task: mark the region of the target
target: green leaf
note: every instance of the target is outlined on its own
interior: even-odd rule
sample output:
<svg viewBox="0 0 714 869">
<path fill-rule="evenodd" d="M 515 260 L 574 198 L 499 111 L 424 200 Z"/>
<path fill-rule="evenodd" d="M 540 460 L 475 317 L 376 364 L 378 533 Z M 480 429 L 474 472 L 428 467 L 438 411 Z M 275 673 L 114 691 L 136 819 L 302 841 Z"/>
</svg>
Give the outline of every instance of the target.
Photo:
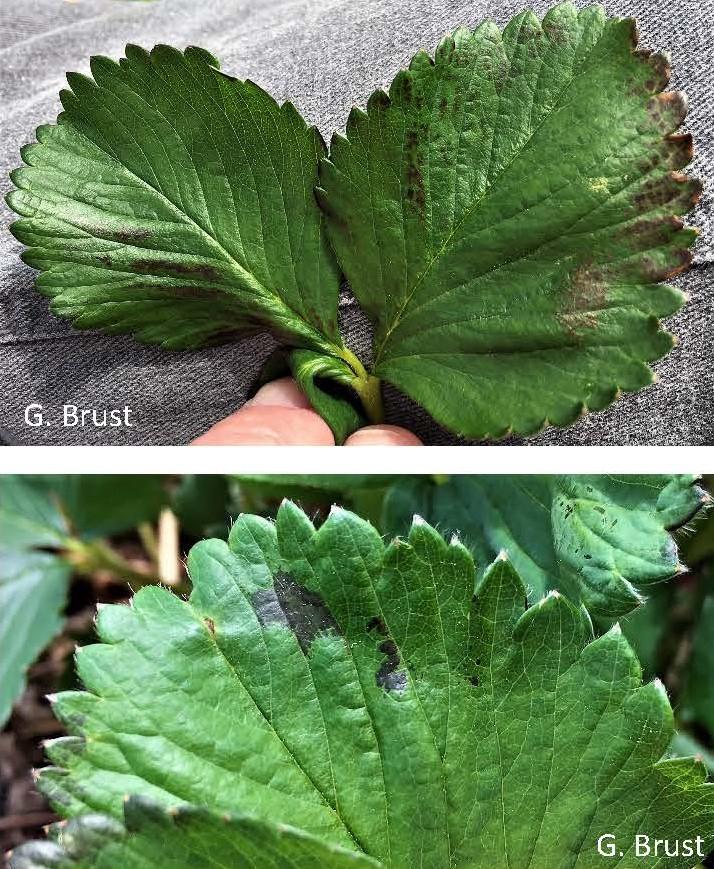
<svg viewBox="0 0 714 869">
<path fill-rule="evenodd" d="M 182 476 L 177 487 L 172 496 L 171 505 L 180 522 L 181 529 L 198 538 L 209 536 L 223 538 L 227 536 L 231 522 L 229 510 L 230 497 L 228 479 L 222 475 L 199 474 L 187 475 Z"/>
<path fill-rule="evenodd" d="M 342 394 L 337 393 L 338 386 L 351 387 L 355 380 L 354 372 L 345 361 L 306 350 L 295 350 L 290 355 L 290 367 L 295 380 L 314 408 L 328 424 L 334 435 L 336 444 L 341 445 L 348 436 L 367 422 L 363 413 L 349 401 L 349 391 Z"/>
<path fill-rule="evenodd" d="M 117 534 L 136 527 L 141 523 L 155 520 L 168 497 L 165 487 L 165 477 L 160 475 L 104 474 L 93 474 L 72 475 L 64 474 L 32 478 L 49 492 L 51 497 L 58 499 L 64 513 L 68 518 L 75 534 L 85 539 Z"/>
<path fill-rule="evenodd" d="M 593 615 L 619 617 L 641 604 L 649 587 L 674 577 L 683 570 L 671 531 L 689 520 L 709 498 L 690 475 L 508 476 L 455 476 L 440 487 L 425 479 L 398 483 L 385 498 L 383 528 L 390 535 L 406 531 L 415 512 L 440 528 L 444 534 L 458 532 L 474 553 L 477 563 L 485 565 L 504 549 L 528 587 L 531 600 L 538 600 L 548 589 L 557 588 L 572 600 L 583 603 Z"/>
<path fill-rule="evenodd" d="M 0 522 L 2 526 L 2 543 L 13 548 L 38 547 L 62 548 L 73 534 L 87 539 L 124 532 L 144 522 L 155 519 L 166 500 L 165 478 L 159 475 L 104 474 L 100 475 L 85 474 L 79 475 L 64 474 L 56 475 L 0 476 Z"/>
<path fill-rule="evenodd" d="M 713 736 L 714 734 L 714 598 L 710 596 L 703 601 L 701 612 L 693 634 L 693 641 L 682 701 L 685 716 L 706 727 Z"/>
<path fill-rule="evenodd" d="M 60 630 L 71 571 L 70 563 L 64 556 L 83 548 L 83 542 L 105 534 L 118 533 L 155 518 L 166 497 L 163 477 L 148 475 L 0 475 L 0 650 L 0 727 L 9 716 L 12 705 L 24 688 L 24 672 Z"/>
<path fill-rule="evenodd" d="M 291 497 L 294 491 L 311 491 L 335 497 L 343 497 L 346 493 L 359 489 L 382 489 L 400 480 L 400 475 L 388 474 L 357 474 L 242 474 L 232 477 L 240 484 L 258 487 L 279 497 Z"/>
<path fill-rule="evenodd" d="M 681 733 L 676 733 L 669 748 L 670 753 L 674 756 L 679 757 L 695 757 L 703 763 L 707 769 L 710 776 L 714 775 L 714 753 L 704 747 L 694 738 L 689 734 L 683 732 Z"/>
<path fill-rule="evenodd" d="M 130 606 L 104 606 L 98 616 L 99 643 L 79 650 L 76 667 L 87 691 L 61 693 L 53 703 L 71 735 L 47 745 L 54 767 L 42 772 L 38 784 L 66 818 L 101 813 L 121 821 L 126 793 L 174 811 L 190 804 L 218 814 L 249 814 L 256 823 L 297 828 L 331 846 L 369 856 L 390 869 L 438 869 L 480 866 L 598 867 L 595 841 L 603 831 L 615 831 L 623 851 L 622 869 L 641 865 L 632 852 L 635 832 L 678 840 L 700 834 L 709 848 L 714 842 L 714 787 L 706 784 L 704 768 L 693 760 L 662 760 L 673 735 L 672 711 L 660 683 L 642 685 L 639 665 L 619 629 L 594 640 L 588 615 L 555 592 L 526 611 L 525 588 L 508 561 L 498 560 L 483 576 L 474 595 L 476 575 L 471 554 L 455 540 L 449 543 L 425 523 L 414 523 L 407 539 L 386 546 L 375 528 L 337 508 L 317 532 L 302 511 L 286 501 L 273 524 L 254 516 L 240 516 L 227 543 L 211 540 L 193 547 L 188 565 L 194 588 L 188 602 L 158 587 L 141 589 Z M 251 866 L 249 846 L 229 822 L 213 845 L 219 862 L 229 846 L 241 855 L 232 865 Z M 100 867 L 104 836 L 84 849 L 81 867 Z M 128 831 L 126 847 L 150 848 L 143 835 Z M 166 865 L 153 850 L 140 869 L 162 869 Z M 177 857 L 172 869 L 196 864 Z M 682 859 L 661 864 L 685 869 Z"/>
<path fill-rule="evenodd" d="M 27 246 L 24 261 L 42 271 L 37 287 L 52 300 L 52 310 L 82 328 L 101 328 L 111 333 L 133 332 L 140 341 L 177 349 L 224 341 L 242 332 L 268 329 L 292 344 L 330 352 L 341 348 L 337 324 L 339 273 L 323 232 L 323 220 L 313 196 L 318 160 L 326 151 L 318 131 L 305 123 L 291 103 L 280 106 L 255 84 L 219 74 L 217 60 L 199 47 L 182 52 L 164 45 L 149 52 L 130 44 L 119 64 L 103 56 L 91 58 L 92 79 L 75 73 L 68 74 L 69 89 L 61 93 L 64 110 L 57 125 L 38 128 L 37 142 L 21 151 L 26 166 L 11 174 L 17 189 L 9 194 L 8 203 L 23 218 L 12 225 L 14 234 Z"/>
<path fill-rule="evenodd" d="M 0 550 L 22 551 L 30 547 L 40 547 L 57 548 L 63 546 L 71 533 L 66 515 L 62 511 L 59 500 L 46 485 L 40 484 L 35 485 L 31 478 L 11 475 L 0 475 Z"/>
<path fill-rule="evenodd" d="M 380 865 L 366 857 L 332 846 L 292 828 L 263 823 L 249 816 L 219 816 L 204 809 L 186 806 L 166 811 L 145 799 L 129 797 L 124 808 L 125 827 L 106 817 L 87 815 L 53 831 L 56 842 L 33 842 L 19 848 L 11 862 L 13 869 L 114 869 L 139 866 L 143 869 L 183 869 L 187 867 L 208 866 L 227 869 L 295 869 L 369 869 Z"/>
<path fill-rule="evenodd" d="M 24 688 L 26 670 L 60 630 L 70 574 L 69 565 L 50 553 L 7 550 L 0 545 L 0 559 L 2 566 L 0 573 L 0 691 L 0 729 L 9 717 L 13 704 Z"/>
<path fill-rule="evenodd" d="M 603 409 L 623 391 L 636 390 L 654 380 L 647 363 L 665 354 L 674 343 L 657 322 L 682 306 L 682 293 L 657 283 L 688 267 L 695 233 L 677 217 L 690 210 L 702 187 L 679 172 L 692 158 L 691 136 L 673 134 L 684 118 L 687 103 L 681 93 L 661 93 L 670 75 L 666 57 L 637 49 L 634 20 L 607 18 L 599 5 L 578 12 L 572 3 L 562 3 L 540 21 L 529 11 L 517 15 L 502 32 L 488 20 L 473 31 L 463 27 L 441 41 L 433 60 L 422 51 L 397 75 L 387 94 L 377 90 L 368 101 L 366 113 L 356 107 L 349 116 L 345 137 L 336 134 L 321 169 L 319 200 L 329 218 L 329 236 L 352 289 L 375 327 L 374 373 L 400 388 L 449 428 L 472 439 L 534 433 L 545 424 L 568 425 L 585 411 Z"/>
</svg>

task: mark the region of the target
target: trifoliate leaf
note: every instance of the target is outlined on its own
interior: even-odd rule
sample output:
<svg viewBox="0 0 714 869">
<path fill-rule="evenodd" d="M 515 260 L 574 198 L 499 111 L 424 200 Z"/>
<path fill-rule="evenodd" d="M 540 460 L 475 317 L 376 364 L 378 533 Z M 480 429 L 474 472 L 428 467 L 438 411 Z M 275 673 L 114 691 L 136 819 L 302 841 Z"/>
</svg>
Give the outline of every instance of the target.
<svg viewBox="0 0 714 869">
<path fill-rule="evenodd" d="M 269 329 L 291 343 L 323 350 L 341 346 L 337 328 L 338 271 L 323 232 L 323 220 L 313 198 L 318 159 L 326 152 L 319 133 L 305 123 L 291 103 L 280 106 L 257 85 L 219 74 L 217 61 L 203 49 L 189 48 L 184 54 L 168 46 L 157 46 L 150 53 L 131 44 L 119 64 L 105 57 L 91 58 L 92 79 L 75 73 L 68 74 L 69 89 L 61 93 L 64 110 L 57 125 L 38 128 L 38 142 L 21 151 L 27 166 L 12 173 L 17 189 L 8 196 L 9 205 L 24 218 L 13 224 L 13 232 L 28 248 L 23 259 L 41 271 L 37 287 L 52 299 L 52 310 L 82 328 L 101 328 L 111 333 L 133 332 L 139 340 L 175 349 L 223 341 L 243 331 Z"/>
<path fill-rule="evenodd" d="M 191 804 L 215 813 L 248 815 L 258 824 L 295 827 L 329 845 L 371 857 L 389 869 L 455 869 L 478 866 L 596 867 L 602 863 L 595 844 L 600 834 L 614 832 L 623 851 L 620 869 L 641 866 L 632 849 L 636 832 L 677 840 L 701 835 L 708 849 L 714 842 L 714 788 L 706 783 L 703 767 L 692 760 L 661 760 L 673 736 L 672 712 L 660 683 L 642 686 L 640 668 L 626 640 L 616 628 L 594 640 L 588 615 L 555 592 L 526 610 L 524 586 L 509 563 L 501 559 L 485 572 L 474 597 L 475 571 L 471 554 L 457 542 L 448 543 L 424 522 L 413 524 L 408 538 L 386 546 L 373 526 L 342 510 L 334 510 L 317 532 L 303 512 L 286 502 L 273 523 L 253 516 L 240 516 L 227 543 L 211 540 L 193 548 L 188 565 L 194 589 L 188 602 L 158 587 L 143 588 L 130 606 L 102 607 L 97 624 L 101 643 L 79 650 L 76 668 L 87 690 L 59 694 L 54 707 L 72 735 L 47 745 L 56 768 L 43 771 L 38 784 L 67 818 L 99 812 L 121 822 L 126 793 L 192 818 Z M 249 866 L 254 840 L 228 822 L 215 846 L 218 866 L 227 847 L 240 854 L 232 865 Z M 140 869 L 167 866 L 141 833 L 129 830 L 122 841 L 145 856 Z M 103 836 L 85 838 L 79 867 L 124 866 L 102 860 Z M 685 868 L 686 861 L 666 858 L 659 865 Z M 195 865 L 194 861 L 175 859 L 172 869 Z M 180 833 L 175 848 L 183 847 L 188 834 Z"/>
<path fill-rule="evenodd" d="M 568 425 L 585 411 L 603 409 L 622 391 L 636 390 L 654 379 L 647 363 L 668 352 L 673 338 L 660 330 L 658 319 L 677 311 L 684 296 L 677 290 L 657 283 L 688 267 L 695 233 L 679 219 L 695 202 L 701 186 L 678 171 L 692 159 L 691 136 L 675 135 L 687 108 L 682 93 L 663 92 L 670 73 L 667 57 L 638 49 L 633 19 L 608 19 L 599 5 L 578 12 L 570 2 L 552 8 L 541 23 L 531 11 L 518 14 L 502 32 L 488 20 L 473 31 L 463 27 L 439 43 L 434 59 L 420 51 L 385 93 L 374 92 L 365 111 L 353 109 L 344 136 L 336 135 L 321 170 L 320 201 L 328 216 L 331 240 L 350 285 L 375 326 L 374 373 L 399 387 L 450 429 L 473 438 L 533 433 L 545 424 Z"/>
<path fill-rule="evenodd" d="M 621 616 L 642 603 L 650 585 L 670 579 L 684 569 L 678 559 L 678 549 L 670 531 L 687 522 L 709 498 L 691 475 L 625 476 L 533 475 L 455 476 L 441 486 L 426 479 L 415 481 L 406 480 L 394 486 L 385 499 L 383 526 L 388 534 L 400 533 L 408 527 L 415 512 L 439 527 L 444 534 L 459 533 L 475 555 L 477 564 L 485 565 L 504 549 L 529 589 L 530 598 L 537 601 L 548 589 L 557 588 L 574 601 L 583 602 L 591 613 L 603 616 Z"/>
<path fill-rule="evenodd" d="M 54 555 L 42 552 L 8 550 L 0 545 L 0 660 L 0 729 L 9 717 L 13 704 L 24 688 L 26 671 L 61 628 L 70 571 L 69 565 Z"/>
</svg>

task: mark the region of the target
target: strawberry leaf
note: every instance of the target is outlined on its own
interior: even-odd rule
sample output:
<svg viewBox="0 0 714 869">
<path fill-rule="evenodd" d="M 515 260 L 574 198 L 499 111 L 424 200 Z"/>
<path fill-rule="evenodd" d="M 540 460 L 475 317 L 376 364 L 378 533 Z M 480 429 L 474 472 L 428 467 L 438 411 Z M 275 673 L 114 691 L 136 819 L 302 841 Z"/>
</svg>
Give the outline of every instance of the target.
<svg viewBox="0 0 714 869">
<path fill-rule="evenodd" d="M 12 865 L 17 869 L 122 869 L 129 867 L 176 869 L 209 865 L 218 869 L 240 869 L 259 866 L 263 869 L 372 869 L 381 865 L 365 856 L 332 846 L 293 828 L 264 823 L 249 816 L 238 817 L 216 814 L 190 805 L 167 810 L 144 798 L 127 798 L 124 810 L 124 826 L 106 817 L 87 815 L 50 830 L 55 841 L 33 842 L 22 847 L 15 855 Z"/>
<path fill-rule="evenodd" d="M 672 711 L 660 683 L 642 684 L 638 662 L 618 628 L 595 640 L 587 613 L 555 592 L 526 610 L 524 586 L 508 561 L 497 560 L 476 587 L 473 557 L 457 540 L 449 543 L 425 523 L 414 523 L 407 538 L 387 546 L 369 524 L 337 508 L 317 532 L 302 511 L 285 502 L 273 524 L 253 516 L 240 516 L 227 543 L 211 539 L 193 548 L 188 563 L 194 589 L 188 602 L 157 586 L 140 590 L 130 606 L 104 606 L 98 617 L 99 643 L 79 650 L 76 667 L 87 690 L 59 694 L 54 707 L 72 735 L 47 745 L 55 766 L 41 773 L 39 785 L 63 815 L 80 820 L 61 835 L 49 865 L 105 868 L 128 864 L 114 855 L 139 854 L 131 862 L 145 869 L 184 869 L 198 862 L 247 867 L 263 841 L 275 842 L 276 866 L 287 865 L 296 834 L 353 854 L 357 867 L 368 857 L 388 869 L 496 866 L 594 867 L 602 862 L 595 845 L 600 834 L 615 830 L 624 869 L 641 865 L 632 848 L 636 832 L 677 840 L 699 835 L 708 849 L 714 842 L 714 787 L 705 783 L 705 769 L 693 759 L 662 760 L 673 734 Z M 40 866 L 30 844 L 15 852 L 14 869 Z M 112 846 L 92 826 L 104 823 L 119 843 Z M 260 836 L 237 819 L 248 815 Z M 660 863 L 672 867 L 690 865 L 674 858 Z M 228 816 L 216 835 L 216 815 Z M 87 820 L 98 812 L 114 821 Z M 329 857 L 325 866 L 345 866 Z"/>
<path fill-rule="evenodd" d="M 441 486 L 427 479 L 399 481 L 391 488 L 384 503 L 383 526 L 386 533 L 397 534 L 407 529 L 416 512 L 448 535 L 457 532 L 474 553 L 477 563 L 484 565 L 505 550 L 528 588 L 531 600 L 537 600 L 553 587 L 586 606 L 593 615 L 619 617 L 641 605 L 649 588 L 684 572 L 672 532 L 688 521 L 710 500 L 693 475 L 502 475 L 454 476 Z"/>
<path fill-rule="evenodd" d="M 10 716 L 13 704 L 20 695 L 25 685 L 25 673 L 40 653 L 60 630 L 63 622 L 62 613 L 64 609 L 71 570 L 68 564 L 53 554 L 28 550 L 10 551 L 0 544 L 0 559 L 2 566 L 0 573 L 0 701 L 0 729 Z"/>
<path fill-rule="evenodd" d="M 57 125 L 38 128 L 38 143 L 23 148 L 24 167 L 11 175 L 18 189 L 9 194 L 9 205 L 24 218 L 13 224 L 13 232 L 27 247 L 23 259 L 42 271 L 37 287 L 52 299 L 52 310 L 80 327 L 134 333 L 139 340 L 178 350 L 224 341 L 242 332 L 268 329 L 292 344 L 326 351 L 341 346 L 337 326 L 339 273 L 323 232 L 323 221 L 313 197 L 318 159 L 326 150 L 318 132 L 306 124 L 290 102 L 280 106 L 257 85 L 220 74 L 217 60 L 200 48 L 188 48 L 184 54 L 168 46 L 156 46 L 150 53 L 131 44 L 119 64 L 105 57 L 91 58 L 92 79 L 75 73 L 68 74 L 69 89 L 61 93 L 64 110 Z"/>
<path fill-rule="evenodd" d="M 350 113 L 345 136 L 334 135 L 328 159 L 322 161 L 319 200 L 329 218 L 330 237 L 347 279 L 375 327 L 374 374 L 399 387 L 448 428 L 473 439 L 532 433 L 548 423 L 566 426 L 586 411 L 604 408 L 623 391 L 635 390 L 654 380 L 648 364 L 671 349 L 672 337 L 660 330 L 658 319 L 677 311 L 684 297 L 678 290 L 657 283 L 687 268 L 695 232 L 680 221 L 699 195 L 700 185 L 679 172 L 692 158 L 691 136 L 674 134 L 685 116 L 686 104 L 682 93 L 663 92 L 670 74 L 666 57 L 638 49 L 634 20 L 607 18 L 599 5 L 578 12 L 570 2 L 554 7 L 541 22 L 530 11 L 519 14 L 502 31 L 489 21 L 472 31 L 463 27 L 439 43 L 434 59 L 420 51 L 388 90 L 374 92 L 365 111 L 356 108 Z"/>
</svg>

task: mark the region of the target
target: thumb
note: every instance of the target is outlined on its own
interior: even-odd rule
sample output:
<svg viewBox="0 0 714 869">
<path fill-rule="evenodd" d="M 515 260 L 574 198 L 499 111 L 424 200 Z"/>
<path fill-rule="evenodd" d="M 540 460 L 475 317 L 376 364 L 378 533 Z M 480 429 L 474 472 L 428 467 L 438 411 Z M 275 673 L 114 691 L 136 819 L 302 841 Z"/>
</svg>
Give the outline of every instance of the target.
<svg viewBox="0 0 714 869">
<path fill-rule="evenodd" d="M 299 389 L 292 378 L 284 377 L 262 387 L 255 396 L 236 412 L 217 423 L 204 434 L 194 440 L 192 445 L 284 445 L 335 446 L 334 437 L 329 427 L 316 412 L 312 410 L 306 397 Z"/>
</svg>

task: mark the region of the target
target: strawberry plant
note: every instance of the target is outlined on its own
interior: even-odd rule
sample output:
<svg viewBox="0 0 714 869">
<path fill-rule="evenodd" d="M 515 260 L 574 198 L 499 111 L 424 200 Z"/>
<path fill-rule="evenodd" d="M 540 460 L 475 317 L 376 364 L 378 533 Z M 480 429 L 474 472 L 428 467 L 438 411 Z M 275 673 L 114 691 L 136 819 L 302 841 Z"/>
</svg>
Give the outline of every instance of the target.
<svg viewBox="0 0 714 869">
<path fill-rule="evenodd" d="M 25 166 L 15 171 L 8 203 L 21 216 L 12 230 L 25 245 L 24 260 L 40 271 L 36 287 L 51 299 L 52 310 L 78 327 L 133 333 L 138 340 L 178 351 L 223 342 L 252 331 L 270 331 L 285 349 L 270 371 L 290 371 L 340 441 L 366 420 L 382 420 L 382 381 L 395 385 L 456 434 L 479 439 L 533 433 L 548 423 L 563 426 L 654 380 L 649 364 L 667 352 L 674 341 L 658 322 L 682 306 L 683 293 L 660 282 L 688 268 L 695 232 L 680 220 L 699 196 L 700 184 L 681 173 L 693 155 L 690 135 L 676 133 L 687 111 L 683 94 L 665 91 L 670 72 L 667 57 L 638 48 L 634 20 L 607 17 L 599 5 L 579 11 L 563 2 L 539 20 L 529 11 L 516 16 L 502 31 L 492 23 L 457 30 L 438 45 L 433 57 L 420 51 L 392 83 L 349 114 L 345 134 L 334 134 L 329 148 L 289 102 L 281 106 L 256 85 L 219 72 L 217 60 L 204 49 L 158 46 L 149 52 L 130 44 L 122 61 L 92 57 L 91 78 L 70 72 L 58 124 L 39 127 L 36 142 L 22 149 Z M 338 296 L 342 274 L 374 327 L 372 358 L 360 359 L 345 343 L 338 320 Z"/>
</svg>

